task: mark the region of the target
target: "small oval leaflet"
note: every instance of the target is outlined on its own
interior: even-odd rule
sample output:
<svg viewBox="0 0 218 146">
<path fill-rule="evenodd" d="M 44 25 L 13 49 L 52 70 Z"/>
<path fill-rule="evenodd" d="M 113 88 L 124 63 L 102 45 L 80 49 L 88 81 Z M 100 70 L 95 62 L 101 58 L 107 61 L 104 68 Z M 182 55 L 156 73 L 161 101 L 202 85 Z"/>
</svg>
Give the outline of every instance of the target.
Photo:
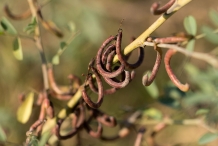
<svg viewBox="0 0 218 146">
<path fill-rule="evenodd" d="M 24 124 L 29 120 L 32 110 L 34 99 L 34 93 L 32 92 L 30 92 L 27 96 L 26 98 L 19 108 L 17 112 L 17 117 L 18 121 Z"/>
<path fill-rule="evenodd" d="M 216 133 L 208 133 L 204 134 L 199 140 L 198 143 L 202 145 L 205 144 L 206 144 L 215 140 L 218 138 L 218 134 Z"/>
<path fill-rule="evenodd" d="M 4 17 L 3 17 L 0 23 L 2 27 L 4 30 L 5 31 L 10 34 L 17 34 L 17 31 L 16 30 L 10 22 Z"/>
<path fill-rule="evenodd" d="M 218 34 L 215 34 L 212 28 L 205 26 L 202 27 L 202 32 L 205 33 L 206 36 L 205 37 L 207 40 L 214 44 L 218 44 L 218 40 L 217 42 L 218 38 Z"/>
<path fill-rule="evenodd" d="M 214 24 L 214 25 L 218 26 L 218 12 L 217 11 L 212 9 L 211 11 L 210 9 L 209 16 L 210 18 Z"/>
<path fill-rule="evenodd" d="M 183 24 L 184 22 L 184 26 L 186 30 L 188 33 L 189 34 L 193 35 L 194 37 L 196 35 L 197 31 L 197 26 L 195 18 L 193 16 L 189 16 L 185 18 Z"/>
<path fill-rule="evenodd" d="M 17 39 L 16 37 L 13 43 L 13 53 L 16 59 L 18 60 L 22 60 L 23 58 L 23 54 L 22 47 L 21 43 L 20 38 L 17 37 Z"/>
</svg>

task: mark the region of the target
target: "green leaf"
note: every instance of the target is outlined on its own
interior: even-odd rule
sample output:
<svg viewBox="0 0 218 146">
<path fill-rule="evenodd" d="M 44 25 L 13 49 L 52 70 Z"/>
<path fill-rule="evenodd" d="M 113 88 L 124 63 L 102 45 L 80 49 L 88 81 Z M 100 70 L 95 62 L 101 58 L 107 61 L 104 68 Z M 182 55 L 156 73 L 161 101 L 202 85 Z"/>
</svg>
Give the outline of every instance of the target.
<svg viewBox="0 0 218 146">
<path fill-rule="evenodd" d="M 52 59 L 52 64 L 57 65 L 59 64 L 59 55 L 55 55 Z"/>
<path fill-rule="evenodd" d="M 0 141 L 6 141 L 7 138 L 6 134 L 1 125 L 0 126 Z"/>
<path fill-rule="evenodd" d="M 17 34 L 17 31 L 16 30 L 10 22 L 4 17 L 3 17 L 0 23 L 1 23 L 1 25 L 4 30 L 5 31 L 9 33 L 10 34 Z"/>
<path fill-rule="evenodd" d="M 67 43 L 65 42 L 61 42 L 60 44 L 60 48 L 63 50 L 67 45 Z"/>
<path fill-rule="evenodd" d="M 158 109 L 154 108 L 149 108 L 151 109 L 144 110 L 143 114 L 141 115 L 157 120 L 161 120 L 162 118 L 162 114 Z"/>
<path fill-rule="evenodd" d="M 15 38 L 14 42 L 13 43 L 13 53 L 16 59 L 18 60 L 22 60 L 23 58 L 23 54 L 22 47 L 21 43 L 20 38 Z"/>
<path fill-rule="evenodd" d="M 195 114 L 196 115 L 204 115 L 210 112 L 208 109 L 202 109 L 204 108 L 197 110 Z"/>
<path fill-rule="evenodd" d="M 17 118 L 19 122 L 23 123 L 23 124 L 27 122 L 31 115 L 33 103 L 34 101 L 34 93 L 32 92 L 30 92 L 27 96 L 24 102 L 22 103 L 17 112 Z"/>
<path fill-rule="evenodd" d="M 218 44 L 218 34 L 215 34 L 213 30 L 214 29 L 209 28 L 211 27 L 203 26 L 202 28 L 202 32 L 205 33 L 206 37 L 205 35 L 205 38 L 212 43 L 217 44 Z"/>
<path fill-rule="evenodd" d="M 205 144 L 206 144 L 215 140 L 218 138 L 218 134 L 211 133 L 207 133 L 205 134 L 199 139 L 198 143 L 202 145 Z"/>
<path fill-rule="evenodd" d="M 214 24 L 214 25 L 218 26 L 218 12 L 212 9 L 211 11 L 210 9 L 209 16 L 210 18 Z"/>
<path fill-rule="evenodd" d="M 186 50 L 190 51 L 191 52 L 194 50 L 195 40 L 191 39 L 193 40 L 190 40 L 186 46 Z"/>
<path fill-rule="evenodd" d="M 27 33 L 27 34 L 31 34 L 34 33 L 35 29 L 37 25 L 37 22 L 35 17 L 32 17 L 31 22 L 25 27 L 23 31 Z"/>
<path fill-rule="evenodd" d="M 192 35 L 195 36 L 197 32 L 197 26 L 195 18 L 192 16 L 187 16 L 184 20 L 183 24 L 184 23 L 185 30 L 186 28 L 187 33 Z"/>
<path fill-rule="evenodd" d="M 153 83 L 149 86 L 145 86 L 146 91 L 150 94 L 151 97 L 156 99 L 156 97 L 157 99 L 159 95 L 159 91 L 157 86 L 154 80 Z M 150 74 L 149 71 L 148 73 Z"/>
</svg>

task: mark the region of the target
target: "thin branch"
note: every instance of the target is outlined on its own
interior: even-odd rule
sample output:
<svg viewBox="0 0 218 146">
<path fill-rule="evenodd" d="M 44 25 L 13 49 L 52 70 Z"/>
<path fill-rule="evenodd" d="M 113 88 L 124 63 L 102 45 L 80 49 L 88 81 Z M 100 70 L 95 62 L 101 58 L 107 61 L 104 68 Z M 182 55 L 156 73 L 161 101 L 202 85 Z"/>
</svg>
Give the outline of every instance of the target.
<svg viewBox="0 0 218 146">
<path fill-rule="evenodd" d="M 156 46 L 163 48 L 173 49 L 189 57 L 190 57 L 204 61 L 208 63 L 213 66 L 213 67 L 218 68 L 218 59 L 208 54 L 199 52 L 191 52 L 187 50 L 184 48 L 180 47 L 176 45 L 168 44 L 159 44 Z M 144 44 L 142 45 L 149 46 L 154 46 L 155 44 L 156 43 L 148 42 L 144 42 Z"/>
</svg>

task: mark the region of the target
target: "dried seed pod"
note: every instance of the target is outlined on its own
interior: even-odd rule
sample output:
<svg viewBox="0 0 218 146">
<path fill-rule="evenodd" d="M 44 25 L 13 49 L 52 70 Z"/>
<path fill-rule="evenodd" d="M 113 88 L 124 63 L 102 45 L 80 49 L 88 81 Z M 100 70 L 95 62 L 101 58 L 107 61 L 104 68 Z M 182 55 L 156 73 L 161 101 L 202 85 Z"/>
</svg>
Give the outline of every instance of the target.
<svg viewBox="0 0 218 146">
<path fill-rule="evenodd" d="M 98 117 L 97 115 L 96 120 L 104 125 L 109 127 L 113 127 L 116 126 L 117 123 L 115 118 L 111 116 L 109 116 L 105 114 L 99 116 Z"/>
<path fill-rule="evenodd" d="M 89 135 L 95 138 L 97 138 L 101 137 L 103 131 L 103 127 L 102 127 L 101 123 L 98 122 L 98 126 L 97 131 L 93 131 L 87 122 L 85 122 L 84 125 L 85 130 L 89 133 Z"/>
<path fill-rule="evenodd" d="M 98 93 L 98 89 L 95 85 L 93 81 L 93 80 L 92 76 L 89 76 L 88 80 L 90 89 L 94 92 L 97 93 Z M 117 89 L 115 88 L 109 88 L 111 89 L 107 89 L 103 91 L 104 95 L 112 94 L 116 92 Z"/>
<path fill-rule="evenodd" d="M 177 78 L 173 72 L 170 66 L 170 62 L 171 58 L 176 52 L 176 50 L 170 49 L 166 52 L 164 60 L 165 66 L 167 73 L 171 80 L 180 90 L 185 92 L 189 90 L 189 84 L 185 83 L 187 84 L 182 84 Z"/>
<path fill-rule="evenodd" d="M 187 41 L 187 39 L 188 38 L 184 37 L 173 36 L 173 37 L 159 38 L 154 39 L 153 42 L 158 43 L 177 43 L 185 41 Z"/>
<path fill-rule="evenodd" d="M 114 51 L 113 51 L 110 53 L 109 54 L 107 57 L 106 68 L 108 71 L 112 71 L 112 62 L 114 57 L 116 53 L 115 49 Z"/>
<path fill-rule="evenodd" d="M 152 4 L 151 8 L 150 9 L 151 13 L 154 15 L 160 15 L 166 12 L 167 12 L 168 9 L 174 4 L 176 0 L 171 0 L 163 6 L 159 8 L 160 4 L 156 2 Z"/>
<path fill-rule="evenodd" d="M 138 61 L 136 63 L 132 64 L 128 63 L 125 58 L 125 57 L 122 52 L 121 49 L 122 35 L 122 31 L 121 29 L 118 33 L 116 44 L 116 52 L 118 56 L 119 61 L 127 67 L 131 69 L 134 69 L 140 66 L 143 61 L 144 57 L 144 49 L 141 47 L 138 48 L 138 55 L 139 53 L 138 57 Z"/>
<path fill-rule="evenodd" d="M 85 90 L 85 88 L 82 92 L 82 96 L 84 100 L 90 107 L 95 108 L 99 108 L 101 105 L 103 101 L 103 87 L 102 82 L 100 76 L 94 67 L 91 67 L 91 69 L 93 72 L 96 78 L 97 83 L 98 87 L 98 99 L 96 103 L 93 102 L 87 94 Z"/>
<path fill-rule="evenodd" d="M 124 69 L 125 74 L 125 78 L 122 82 L 118 82 L 113 79 L 104 77 L 104 80 L 111 86 L 115 88 L 123 88 L 128 85 L 128 84 L 130 81 L 131 77 L 130 76 L 130 72 L 129 71 L 125 71 Z"/>
<path fill-rule="evenodd" d="M 76 134 L 77 134 L 79 128 L 80 129 L 82 127 L 85 121 L 85 113 L 84 109 L 85 110 L 82 104 L 81 104 L 78 106 L 79 112 L 76 113 L 74 117 L 76 119 L 74 120 L 76 121 L 72 122 L 72 126 L 73 128 L 68 134 L 63 136 L 63 135 L 60 134 L 60 130 L 61 126 L 65 119 L 59 119 L 55 128 L 55 132 L 56 136 L 60 139 L 64 139 L 62 140 L 70 138 Z"/>
<path fill-rule="evenodd" d="M 23 13 L 19 15 L 16 15 L 12 13 L 7 4 L 4 6 L 4 8 L 5 14 L 10 18 L 14 20 L 21 20 L 29 18 L 31 16 L 31 12 L 30 9 L 27 10 Z"/>
<path fill-rule="evenodd" d="M 109 78 L 113 78 L 117 76 L 122 72 L 123 72 L 124 68 L 124 65 L 121 65 L 117 70 L 113 72 L 109 72 L 103 69 L 102 65 L 101 60 L 102 53 L 104 48 L 114 40 L 117 38 L 113 36 L 105 40 L 101 47 L 99 49 L 97 53 L 96 60 L 96 66 L 99 73 L 100 74 L 105 77 Z"/>
<path fill-rule="evenodd" d="M 114 50 L 116 49 L 115 45 L 112 45 L 108 46 L 105 50 L 102 55 L 101 62 L 102 60 L 102 64 L 105 64 L 107 60 L 109 53 L 110 53 Z"/>
<path fill-rule="evenodd" d="M 155 44 L 154 49 L 156 50 L 157 54 L 155 63 L 151 73 L 150 77 L 148 77 L 148 73 L 145 74 L 142 79 L 142 83 L 144 86 L 148 86 L 152 83 L 155 78 L 160 66 L 162 57 L 162 52 L 161 48 L 158 48 Z"/>
<path fill-rule="evenodd" d="M 141 146 L 141 142 L 144 134 L 146 130 L 144 127 L 141 127 L 138 131 L 137 138 L 136 138 L 134 146 Z"/>
</svg>

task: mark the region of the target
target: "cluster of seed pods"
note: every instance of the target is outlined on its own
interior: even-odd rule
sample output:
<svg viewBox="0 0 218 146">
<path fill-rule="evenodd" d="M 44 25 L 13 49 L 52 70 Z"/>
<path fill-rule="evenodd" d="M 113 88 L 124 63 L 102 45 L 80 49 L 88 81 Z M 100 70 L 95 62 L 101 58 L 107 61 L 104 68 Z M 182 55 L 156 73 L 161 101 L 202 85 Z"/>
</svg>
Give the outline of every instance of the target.
<svg viewBox="0 0 218 146">
<path fill-rule="evenodd" d="M 103 100 L 103 96 L 107 94 L 113 94 L 115 91 L 128 85 L 130 81 L 134 78 L 135 73 L 134 70 L 130 72 L 126 70 L 126 68 L 130 69 L 134 69 L 141 65 L 143 61 L 144 56 L 144 52 L 143 48 L 139 48 L 139 54 L 138 61 L 134 64 L 130 64 L 127 62 L 125 57 L 121 49 L 122 35 L 122 30 L 120 29 L 119 28 L 117 36 L 112 36 L 105 40 L 99 49 L 96 56 L 89 64 L 89 72 L 91 71 L 92 73 L 88 75 L 88 80 L 87 78 L 89 88 L 94 92 L 98 94 L 98 98 L 96 103 L 92 101 L 86 92 L 86 88 L 83 89 L 82 95 L 85 102 L 92 108 L 98 108 L 100 107 Z M 118 54 L 119 64 L 113 68 L 113 57 Z M 101 76 L 107 84 L 111 86 L 111 88 L 105 90 L 103 86 Z M 93 75 L 95 76 L 95 80 L 97 83 L 97 87 L 95 86 L 94 81 Z M 121 75 L 121 79 L 116 78 Z"/>
</svg>

